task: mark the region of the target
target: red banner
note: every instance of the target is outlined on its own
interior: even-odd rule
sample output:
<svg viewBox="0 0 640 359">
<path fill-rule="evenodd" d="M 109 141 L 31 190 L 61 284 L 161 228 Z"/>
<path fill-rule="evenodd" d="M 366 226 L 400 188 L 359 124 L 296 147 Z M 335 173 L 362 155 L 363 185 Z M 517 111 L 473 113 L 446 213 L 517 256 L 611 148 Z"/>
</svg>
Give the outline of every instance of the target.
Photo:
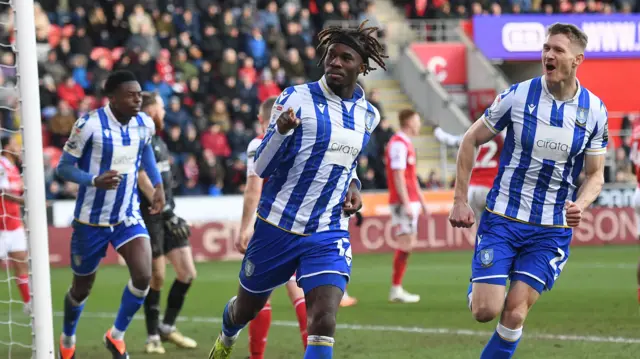
<svg viewBox="0 0 640 359">
<path fill-rule="evenodd" d="M 466 47 L 462 44 L 456 43 L 413 43 L 411 48 L 426 69 L 430 72 L 444 85 L 467 85 Z"/>
<path fill-rule="evenodd" d="M 473 122 L 480 117 L 488 107 L 490 107 L 496 97 L 496 93 L 495 89 L 479 89 L 475 90 L 468 90 L 468 104 L 470 116 Z"/>
<path fill-rule="evenodd" d="M 592 246 L 630 244 L 636 242 L 636 229 L 633 208 L 601 208 L 592 209 L 584 213 L 582 224 L 574 232 L 573 246 L 594 245 Z M 414 250 L 428 252 L 463 250 L 472 250 L 474 244 L 473 231 L 468 229 L 455 229 L 449 225 L 446 213 L 438 213 L 421 218 L 417 246 Z M 237 230 L 237 223 L 213 223 L 194 227 L 191 242 L 195 259 L 199 261 L 222 260 L 239 260 L 243 256 L 234 249 L 233 240 Z M 362 225 L 358 228 L 353 221 L 351 227 L 351 243 L 354 254 L 391 252 L 398 247 L 389 216 L 372 216 L 364 218 Z M 72 228 L 49 228 L 50 246 L 50 262 L 56 266 L 66 266 L 70 265 L 69 246 Z M 102 264 L 124 264 L 119 256 L 110 248 L 107 257 L 103 260 Z"/>
</svg>

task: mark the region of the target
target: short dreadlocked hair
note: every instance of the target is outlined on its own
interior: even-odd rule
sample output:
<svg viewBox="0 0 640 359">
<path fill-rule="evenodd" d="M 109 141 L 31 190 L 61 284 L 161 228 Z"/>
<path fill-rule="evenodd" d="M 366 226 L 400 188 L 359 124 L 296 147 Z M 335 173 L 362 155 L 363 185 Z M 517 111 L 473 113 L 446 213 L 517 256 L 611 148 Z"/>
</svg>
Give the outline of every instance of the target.
<svg viewBox="0 0 640 359">
<path fill-rule="evenodd" d="M 342 43 L 352 48 L 359 53 L 363 60 L 364 66 L 364 75 L 371 71 L 377 69 L 369 65 L 369 57 L 383 69 L 386 71 L 386 66 L 383 59 L 389 57 L 383 54 L 384 48 L 375 37 L 370 34 L 378 31 L 378 27 L 364 27 L 368 20 L 364 20 L 357 29 L 351 28 L 345 28 L 337 26 L 332 26 L 322 30 L 317 34 L 320 42 L 317 48 L 319 50 L 324 46 L 323 54 L 319 61 L 318 66 L 322 65 L 328 53 L 329 46 L 335 43 Z"/>
</svg>

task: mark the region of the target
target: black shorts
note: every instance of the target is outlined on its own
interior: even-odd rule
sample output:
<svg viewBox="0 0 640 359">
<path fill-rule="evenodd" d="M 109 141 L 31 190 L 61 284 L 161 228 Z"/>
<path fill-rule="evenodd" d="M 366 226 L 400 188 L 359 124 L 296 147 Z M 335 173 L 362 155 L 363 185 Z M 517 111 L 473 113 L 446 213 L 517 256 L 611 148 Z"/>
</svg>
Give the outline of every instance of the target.
<svg viewBox="0 0 640 359">
<path fill-rule="evenodd" d="M 187 239 L 176 238 L 171 232 L 165 230 L 164 221 L 161 215 L 155 215 L 153 216 L 143 216 L 147 229 L 149 233 L 152 252 L 152 258 L 155 259 L 168 253 L 175 249 L 189 246 L 189 240 Z"/>
</svg>

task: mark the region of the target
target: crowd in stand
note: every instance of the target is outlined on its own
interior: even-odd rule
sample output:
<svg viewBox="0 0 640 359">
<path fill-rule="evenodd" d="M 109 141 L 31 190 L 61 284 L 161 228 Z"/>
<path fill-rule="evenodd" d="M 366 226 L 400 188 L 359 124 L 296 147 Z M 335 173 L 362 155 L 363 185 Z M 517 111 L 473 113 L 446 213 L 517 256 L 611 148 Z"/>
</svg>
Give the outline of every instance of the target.
<svg viewBox="0 0 640 359">
<path fill-rule="evenodd" d="M 635 13 L 640 12 L 640 1 L 632 0 L 393 0 L 396 5 L 405 9 L 407 18 L 414 19 L 464 19 L 476 15 L 526 14 L 531 13 L 549 14 L 590 13 Z"/>
<path fill-rule="evenodd" d="M 102 89 L 110 70 L 125 69 L 135 72 L 144 90 L 158 92 L 167 106 L 166 126 L 162 134 L 171 152 L 177 195 L 213 195 L 242 193 L 245 181 L 246 148 L 250 140 L 261 133 L 256 118 L 258 104 L 268 97 L 278 95 L 285 87 L 319 79 L 323 70 L 317 66 L 316 33 L 330 20 L 371 20 L 374 25 L 378 24 L 372 13 L 375 4 L 362 0 L 178 0 L 41 0 L 35 6 L 35 19 L 43 136 L 45 143 L 47 194 L 50 199 L 76 198 L 77 186 L 56 179 L 54 171 L 63 146 L 76 119 L 107 102 Z M 581 2 L 541 0 L 481 1 L 451 0 L 395 0 L 397 5 L 406 9 L 408 18 L 454 18 L 480 13 L 498 14 L 508 7 L 509 12 L 629 11 L 638 5 L 632 1 L 593 1 Z M 377 130 L 359 162 L 358 173 L 365 189 L 387 188 L 383 161 L 385 145 L 394 131 L 386 118 Z M 10 131 L 18 130 L 20 122 L 16 109 L 17 101 L 15 55 L 8 47 L 0 48 L 0 125 Z M 8 44 L 13 42 L 13 12 L 5 5 L 0 5 L 0 44 Z M 375 90 L 365 89 L 371 102 L 385 115 Z M 423 184 L 428 188 L 436 188 L 441 185 L 433 172 Z"/>
<path fill-rule="evenodd" d="M 172 154 L 177 195 L 214 195 L 242 193 L 246 177 L 246 148 L 251 139 L 261 133 L 256 118 L 258 105 L 268 97 L 278 95 L 286 87 L 319 79 L 323 70 L 317 66 L 316 34 L 327 20 L 362 20 L 368 18 L 367 3 L 361 0 L 320 3 L 313 1 L 270 1 L 160 0 L 133 1 L 81 0 L 40 0 L 35 7 L 35 18 L 43 136 L 45 141 L 47 192 L 50 199 L 75 198 L 77 186 L 60 182 L 53 171 L 76 118 L 106 103 L 102 87 L 110 71 L 120 69 L 134 71 L 144 90 L 158 92 L 167 106 L 166 127 L 162 134 Z M 10 90 L 0 94 L 0 124 L 4 129 L 17 130 L 19 126 L 18 112 L 12 111 L 17 105 L 16 91 Z M 15 58 L 13 52 L 5 51 L 0 55 L 0 86 L 14 89 L 16 80 Z M 12 40 L 13 13 L 5 5 L 0 21 L 6 25 L 0 35 L 0 43 L 9 44 Z M 370 178 L 369 188 L 383 182 L 367 176 L 367 165 L 365 160 L 361 169 L 365 178 Z"/>
</svg>

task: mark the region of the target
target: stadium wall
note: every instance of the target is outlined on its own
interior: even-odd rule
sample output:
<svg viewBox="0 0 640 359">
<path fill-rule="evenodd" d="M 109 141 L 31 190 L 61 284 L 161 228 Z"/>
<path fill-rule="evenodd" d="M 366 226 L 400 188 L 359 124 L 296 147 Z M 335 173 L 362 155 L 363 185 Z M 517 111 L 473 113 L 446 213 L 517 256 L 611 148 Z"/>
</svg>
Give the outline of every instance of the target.
<svg viewBox="0 0 640 359">
<path fill-rule="evenodd" d="M 191 241 L 195 260 L 200 261 L 227 260 L 239 260 L 243 257 L 234 248 L 233 239 L 237 234 L 240 217 L 236 209 L 242 207 L 242 198 L 238 196 L 204 197 L 178 198 L 177 212 L 192 221 L 193 228 Z M 585 212 L 583 222 L 575 232 L 572 246 L 595 246 L 632 244 L 636 242 L 636 227 L 633 208 L 629 207 L 635 186 L 612 186 L 605 189 L 594 207 Z M 429 191 L 424 194 L 430 206 L 430 214 L 421 218 L 416 251 L 427 252 L 454 251 L 468 251 L 473 248 L 474 240 L 473 233 L 476 229 L 454 229 L 448 224 L 447 214 L 452 202 L 452 191 Z M 386 204 L 387 193 L 364 193 L 363 222 L 358 227 L 353 219 L 351 225 L 351 243 L 354 254 L 391 252 L 398 247 Z M 70 264 L 69 243 L 72 230 L 68 224 L 60 226 L 49 226 L 50 261 L 53 266 L 66 266 Z M 102 264 L 124 264 L 117 254 L 111 248 Z M 60 212 L 66 207 L 59 203 L 53 207 L 58 209 L 58 224 L 65 222 L 59 218 L 69 218 L 66 214 Z M 210 217 L 206 220 L 193 220 L 203 217 L 203 213 Z M 224 211 L 212 211 L 211 208 L 224 208 Z"/>
</svg>

